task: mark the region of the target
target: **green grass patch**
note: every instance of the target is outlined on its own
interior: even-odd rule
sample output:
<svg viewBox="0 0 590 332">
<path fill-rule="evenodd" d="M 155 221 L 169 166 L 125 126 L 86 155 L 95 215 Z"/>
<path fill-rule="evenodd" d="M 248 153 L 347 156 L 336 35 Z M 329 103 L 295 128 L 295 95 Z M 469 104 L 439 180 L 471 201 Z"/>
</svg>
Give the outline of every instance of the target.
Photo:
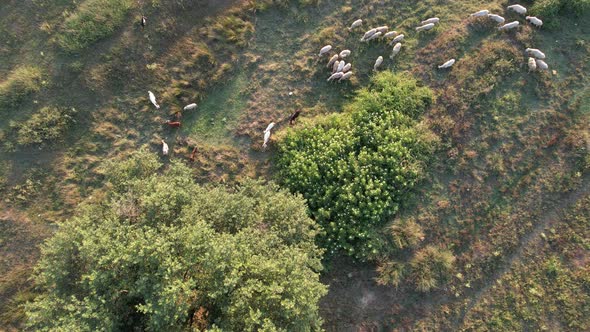
<svg viewBox="0 0 590 332">
<path fill-rule="evenodd" d="M 73 121 L 72 116 L 76 111 L 73 109 L 64 109 L 56 107 L 44 107 L 25 121 L 21 123 L 15 123 L 11 124 L 12 129 L 17 132 L 17 144 L 22 146 L 45 145 L 49 143 L 58 141 L 62 138 L 66 131 Z"/>
<path fill-rule="evenodd" d="M 42 72 L 38 67 L 23 66 L 17 68 L 10 74 L 6 80 L 0 83 L 0 113 L 3 113 L 16 106 L 23 101 L 26 96 L 32 93 L 37 92 L 41 89 Z"/>
<path fill-rule="evenodd" d="M 134 2 L 130 0 L 87 0 L 80 5 L 76 11 L 67 16 L 63 27 L 57 38 L 58 43 L 66 52 L 77 52 L 82 50 L 100 40 L 109 36 L 123 23 L 128 12 L 132 7 Z"/>
</svg>

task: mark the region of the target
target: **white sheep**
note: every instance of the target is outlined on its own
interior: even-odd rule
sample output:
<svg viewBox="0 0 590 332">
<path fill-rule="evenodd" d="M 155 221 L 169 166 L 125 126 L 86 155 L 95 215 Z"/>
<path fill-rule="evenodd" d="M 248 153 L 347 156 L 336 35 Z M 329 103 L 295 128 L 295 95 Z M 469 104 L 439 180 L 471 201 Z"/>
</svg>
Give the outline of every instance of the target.
<svg viewBox="0 0 590 332">
<path fill-rule="evenodd" d="M 345 61 L 341 61 L 338 66 L 336 72 L 342 72 L 344 67 L 345 67 L 346 63 Z"/>
<path fill-rule="evenodd" d="M 387 32 L 389 28 L 387 27 L 389 26 L 381 26 L 376 28 L 377 32 L 381 32 L 383 34 Z"/>
<path fill-rule="evenodd" d="M 334 73 L 338 71 L 338 66 L 339 68 L 340 61 L 335 61 L 332 68 L 332 73 Z"/>
<path fill-rule="evenodd" d="M 157 103 L 156 98 L 153 92 L 149 91 L 148 92 L 149 98 L 151 102 L 156 108 L 157 109 L 161 108 L 159 107 L 161 106 Z"/>
<path fill-rule="evenodd" d="M 162 145 L 162 151 L 163 155 L 168 155 L 169 151 L 169 147 L 165 141 L 163 140 L 161 141 Z"/>
<path fill-rule="evenodd" d="M 324 54 L 328 53 L 332 48 L 332 46 L 331 45 L 327 45 L 323 47 L 322 47 L 318 55 L 318 56 L 322 56 Z"/>
<path fill-rule="evenodd" d="M 535 58 L 531 57 L 529 57 L 528 62 L 529 73 L 531 71 L 535 71 L 537 67 L 536 63 Z"/>
<path fill-rule="evenodd" d="M 503 24 L 505 21 L 504 17 L 500 16 L 501 15 L 491 14 L 486 15 L 491 19 L 500 24 Z"/>
<path fill-rule="evenodd" d="M 422 31 L 426 31 L 432 29 L 435 25 L 434 23 L 430 23 L 422 26 L 416 27 L 416 31 L 418 32 Z"/>
<path fill-rule="evenodd" d="M 440 65 L 439 64 L 438 68 L 441 69 L 449 68 L 454 65 L 454 64 L 456 61 L 455 59 L 451 59 Z"/>
<path fill-rule="evenodd" d="M 344 74 L 340 77 L 338 82 L 340 83 L 342 80 L 346 80 L 350 79 L 350 77 L 354 74 L 352 73 L 354 72 L 350 71 Z"/>
<path fill-rule="evenodd" d="M 367 42 L 371 40 L 375 39 L 381 36 L 382 34 L 382 32 L 377 31 L 377 32 L 366 39 L 364 40 Z"/>
<path fill-rule="evenodd" d="M 543 21 L 540 19 L 536 17 L 532 16 L 528 16 L 527 15 L 526 20 L 531 21 L 529 22 L 537 27 L 541 27 L 543 25 Z"/>
<path fill-rule="evenodd" d="M 390 57 L 392 59 L 400 52 L 402 45 L 401 43 L 397 43 L 393 48 Z"/>
<path fill-rule="evenodd" d="M 489 10 L 485 9 L 483 10 L 481 10 L 477 12 L 470 14 L 471 17 L 476 17 L 487 16 L 489 14 Z"/>
<path fill-rule="evenodd" d="M 343 67 L 342 72 L 345 73 L 350 70 L 352 65 L 350 64 L 352 63 L 348 63 Z"/>
<path fill-rule="evenodd" d="M 377 31 L 377 30 L 373 28 L 374 29 L 371 29 L 365 32 L 365 33 L 361 39 L 360 42 L 364 41 L 368 38 L 375 34 Z"/>
<path fill-rule="evenodd" d="M 393 37 L 397 35 L 397 31 L 390 31 L 386 33 L 383 36 L 383 38 L 388 38 Z"/>
<path fill-rule="evenodd" d="M 329 68 L 339 59 L 339 55 L 337 54 L 336 54 L 332 56 L 327 65 L 327 68 Z"/>
<path fill-rule="evenodd" d="M 403 40 L 405 36 L 403 35 L 405 34 L 401 34 L 399 35 L 389 42 L 388 45 L 390 46 L 394 44 Z"/>
<path fill-rule="evenodd" d="M 192 104 L 187 105 L 182 109 L 185 111 L 193 110 L 197 108 L 197 104 L 196 103 L 192 103 Z"/>
<path fill-rule="evenodd" d="M 262 149 L 266 149 L 268 143 L 271 136 L 271 131 L 268 131 L 264 133 L 264 142 L 262 147 L 264 148 Z"/>
<path fill-rule="evenodd" d="M 362 25 L 363 24 L 363 20 L 361 19 L 357 19 L 359 20 L 354 21 L 348 29 L 351 30 Z"/>
<path fill-rule="evenodd" d="M 342 58 L 345 58 L 351 54 L 351 51 L 349 50 L 344 50 L 342 51 L 341 51 L 339 55 L 341 59 Z"/>
<path fill-rule="evenodd" d="M 511 5 L 507 7 L 508 10 L 512 10 L 519 14 L 523 15 L 526 14 L 527 10 L 524 6 L 517 4 L 513 5 Z"/>
<path fill-rule="evenodd" d="M 519 26 L 519 22 L 518 21 L 515 21 L 505 24 L 498 28 L 498 30 L 509 30 L 515 28 Z"/>
<path fill-rule="evenodd" d="M 538 59 L 534 60 L 536 61 L 537 68 L 539 68 L 541 70 L 547 70 L 548 68 L 549 67 L 547 63 L 542 60 Z"/>
<path fill-rule="evenodd" d="M 383 57 L 381 56 L 379 56 L 375 62 L 373 70 L 376 71 L 377 71 L 377 70 L 382 63 L 383 61 Z"/>
<path fill-rule="evenodd" d="M 345 74 L 341 72 L 337 72 L 333 74 L 327 79 L 327 81 L 331 81 L 335 79 L 341 78 L 341 77 Z"/>
<path fill-rule="evenodd" d="M 267 133 L 268 132 L 274 128 L 275 124 L 274 122 L 271 122 L 264 131 L 263 133 Z"/>
<path fill-rule="evenodd" d="M 421 22 L 422 25 L 433 23 L 434 24 L 439 23 L 440 19 L 436 17 L 432 17 L 434 18 L 430 18 Z"/>
<path fill-rule="evenodd" d="M 528 47 L 525 51 L 526 53 L 531 55 L 535 57 L 536 58 L 541 59 L 545 59 L 546 57 L 544 53 L 537 49 L 529 48 Z"/>
</svg>

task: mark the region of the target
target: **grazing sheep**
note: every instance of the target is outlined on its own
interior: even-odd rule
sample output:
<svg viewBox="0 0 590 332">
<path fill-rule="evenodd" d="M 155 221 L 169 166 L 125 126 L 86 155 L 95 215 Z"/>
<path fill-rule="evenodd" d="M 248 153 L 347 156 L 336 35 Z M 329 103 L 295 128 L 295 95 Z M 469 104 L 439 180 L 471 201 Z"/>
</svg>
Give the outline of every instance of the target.
<svg viewBox="0 0 590 332">
<path fill-rule="evenodd" d="M 169 151 L 169 147 L 165 141 L 163 140 L 161 141 L 162 145 L 162 152 L 164 156 L 168 155 Z"/>
<path fill-rule="evenodd" d="M 525 51 L 526 53 L 531 55 L 535 57 L 536 58 L 541 59 L 545 59 L 546 57 L 544 53 L 537 49 L 529 48 L 528 47 Z"/>
<path fill-rule="evenodd" d="M 515 28 L 519 26 L 519 22 L 518 21 L 515 21 L 505 24 L 498 28 L 498 30 L 502 31 L 503 30 L 509 30 Z"/>
<path fill-rule="evenodd" d="M 422 25 L 433 23 L 434 24 L 438 23 L 440 20 L 439 18 L 435 17 L 431 18 L 430 18 L 421 22 Z"/>
<path fill-rule="evenodd" d="M 350 70 L 352 65 L 350 64 L 352 63 L 348 63 L 343 67 L 342 72 L 345 73 Z"/>
<path fill-rule="evenodd" d="M 148 91 L 149 98 L 151 102 L 156 108 L 157 109 L 161 108 L 159 107 L 161 106 L 157 103 L 155 95 L 150 91 Z"/>
<path fill-rule="evenodd" d="M 366 31 L 364 35 L 363 36 L 360 41 L 364 41 L 368 38 L 375 34 L 378 31 L 375 29 L 371 29 L 367 31 Z"/>
<path fill-rule="evenodd" d="M 381 26 L 376 28 L 377 32 L 381 32 L 383 34 L 387 32 L 389 28 L 387 27 L 389 26 Z"/>
<path fill-rule="evenodd" d="M 342 72 L 346 64 L 346 62 L 345 61 L 341 61 L 341 63 L 340 61 L 337 69 L 336 72 Z"/>
<path fill-rule="evenodd" d="M 354 74 L 352 73 L 354 72 L 350 71 L 344 74 L 340 77 L 338 82 L 340 83 L 342 80 L 346 80 L 350 79 L 350 77 Z"/>
<path fill-rule="evenodd" d="M 373 70 L 376 71 L 377 71 L 377 70 L 382 63 L 383 61 L 383 57 L 381 56 L 379 56 L 375 62 Z"/>
<path fill-rule="evenodd" d="M 478 17 L 487 16 L 489 14 L 489 10 L 485 9 L 483 10 L 481 10 L 477 12 L 471 14 L 470 17 Z"/>
<path fill-rule="evenodd" d="M 362 25 L 363 22 L 362 19 L 357 19 L 359 20 L 354 21 L 348 29 L 351 30 Z"/>
<path fill-rule="evenodd" d="M 147 20 L 146 16 L 142 15 L 140 23 L 142 27 L 142 29 L 146 26 L 147 22 Z"/>
<path fill-rule="evenodd" d="M 540 19 L 536 17 L 532 16 L 528 16 L 527 15 L 526 20 L 531 21 L 529 22 L 537 27 L 541 27 L 543 25 L 543 21 Z"/>
<path fill-rule="evenodd" d="M 341 77 L 345 74 L 341 72 L 337 72 L 333 74 L 327 79 L 327 81 L 331 81 L 335 79 L 341 78 Z"/>
<path fill-rule="evenodd" d="M 389 42 L 388 45 L 390 46 L 394 44 L 403 40 L 405 36 L 403 35 L 405 34 L 401 34 L 399 35 Z"/>
<path fill-rule="evenodd" d="M 390 31 L 386 33 L 383 36 L 383 38 L 388 38 L 393 37 L 397 35 L 397 31 Z"/>
<path fill-rule="evenodd" d="M 519 14 L 523 15 L 526 14 L 527 10 L 524 6 L 517 4 L 513 5 L 511 5 L 507 7 L 508 10 L 512 10 Z"/>
<path fill-rule="evenodd" d="M 537 67 L 536 63 L 535 58 L 531 57 L 529 57 L 528 62 L 529 73 L 531 71 L 535 71 Z"/>
<path fill-rule="evenodd" d="M 454 64 L 456 61 L 455 59 L 451 59 L 440 65 L 439 64 L 438 68 L 441 69 L 449 68 L 454 65 Z"/>
<path fill-rule="evenodd" d="M 534 60 L 536 61 L 537 68 L 541 70 L 547 70 L 549 66 L 548 65 L 547 63 L 542 60 L 538 59 Z"/>
<path fill-rule="evenodd" d="M 299 116 L 301 112 L 302 111 L 298 110 L 289 116 L 289 125 L 293 125 L 295 121 Z"/>
<path fill-rule="evenodd" d="M 416 27 L 416 31 L 418 32 L 422 31 L 426 31 L 432 29 L 435 25 L 434 23 L 430 23 L 422 26 Z"/>
<path fill-rule="evenodd" d="M 332 56 L 327 65 L 327 68 L 329 68 L 339 59 L 339 55 L 337 54 L 336 54 Z"/>
<path fill-rule="evenodd" d="M 344 58 L 350 55 L 351 53 L 351 51 L 349 50 L 345 50 L 341 51 L 339 55 L 341 57 L 339 58 Z"/>
<path fill-rule="evenodd" d="M 264 134 L 264 142 L 262 147 L 264 148 L 262 149 L 266 149 L 268 143 L 271 135 L 271 131 L 266 131 Z"/>
<path fill-rule="evenodd" d="M 196 145 L 193 149 L 189 158 L 190 161 L 193 162 L 195 161 L 195 159 L 197 151 L 198 151 Z"/>
<path fill-rule="evenodd" d="M 193 110 L 197 108 L 197 104 L 196 103 L 192 103 L 192 104 L 187 105 L 182 109 L 185 111 Z"/>
<path fill-rule="evenodd" d="M 273 122 L 271 122 L 264 131 L 263 133 L 270 132 L 268 131 L 272 130 L 275 125 L 275 123 Z"/>
<path fill-rule="evenodd" d="M 491 19 L 500 24 L 503 24 L 505 21 L 504 17 L 500 16 L 501 15 L 491 14 L 486 15 Z"/>
<path fill-rule="evenodd" d="M 181 122 L 177 121 L 172 121 L 168 120 L 164 123 L 167 124 L 169 127 L 174 128 L 179 128 L 181 126 Z"/>
<path fill-rule="evenodd" d="M 367 42 L 371 40 L 375 39 L 381 36 L 382 34 L 382 32 L 377 31 L 377 32 L 366 39 L 364 40 Z"/>
<path fill-rule="evenodd" d="M 332 46 L 331 45 L 327 45 L 323 47 L 322 47 L 319 54 L 318 55 L 318 56 L 322 56 L 324 54 L 328 53 L 332 48 Z"/>
<path fill-rule="evenodd" d="M 336 73 L 338 70 L 339 64 L 340 66 L 340 61 L 335 61 L 333 65 L 332 72 L 332 73 Z"/>
<path fill-rule="evenodd" d="M 392 52 L 390 56 L 391 60 L 392 59 L 400 52 L 402 45 L 401 43 L 397 43 L 393 48 Z"/>
</svg>

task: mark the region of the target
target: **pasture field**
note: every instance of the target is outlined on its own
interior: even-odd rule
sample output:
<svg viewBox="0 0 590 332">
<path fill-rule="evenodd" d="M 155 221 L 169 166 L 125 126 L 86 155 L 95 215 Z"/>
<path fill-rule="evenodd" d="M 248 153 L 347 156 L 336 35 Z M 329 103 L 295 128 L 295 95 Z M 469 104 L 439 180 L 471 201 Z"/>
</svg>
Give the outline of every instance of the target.
<svg viewBox="0 0 590 332">
<path fill-rule="evenodd" d="M 326 255 L 321 281 L 330 288 L 319 304 L 326 331 L 437 330 L 513 331 L 518 330 L 589 331 L 590 231 L 590 4 L 586 1 L 523 0 L 519 2 L 547 23 L 540 29 L 524 23 L 524 17 L 504 9 L 514 0 L 175 0 L 82 0 L 3 0 L 0 7 L 0 258 L 0 330 L 20 331 L 26 319 L 24 305 L 38 294 L 30 279 L 39 256 L 38 246 L 55 231 L 56 225 L 75 215 L 79 203 L 98 202 L 107 195 L 104 162 L 124 160 L 144 145 L 166 165 L 177 159 L 189 166 L 197 183 L 235 185 L 251 178 L 281 182 L 277 165 L 281 144 L 297 131 L 327 122 L 326 116 L 347 115 L 359 90 L 374 86 L 373 63 L 380 54 L 385 60 L 379 71 L 405 75 L 432 92 L 432 102 L 415 120 L 416 126 L 437 137 L 419 180 L 399 201 L 399 210 L 381 222 L 375 233 L 387 239 L 402 225 L 413 225 L 418 240 L 399 250 L 386 250 L 357 261 L 340 252 Z M 352 80 L 341 83 L 329 83 L 326 57 L 318 57 L 319 48 L 330 43 L 336 50 L 351 49 Z M 452 254 L 452 267 L 444 271 L 446 280 L 422 292 L 419 281 L 427 272 L 415 258 L 437 256 L 433 247 Z M 391 61 L 391 47 L 380 41 L 360 43 L 363 31 L 383 24 L 405 35 L 401 52 Z M 500 33 L 488 19 L 470 18 L 468 14 L 484 8 L 522 23 L 518 30 Z M 535 47 L 547 54 L 548 71 L 528 72 L 524 48 Z M 414 29 L 422 19 L 435 16 L 442 20 L 433 30 L 417 33 Z M 263 131 L 270 122 L 276 122 L 268 149 L 262 149 Z M 452 57 L 458 60 L 451 69 L 439 71 L 436 67 Z M 181 112 L 182 128 L 170 128 L 163 123 L 174 119 Z M 289 126 L 287 117 L 296 110 L 303 111 L 295 126 Z M 361 28 L 349 32 L 347 28 L 357 17 L 366 20 Z M 154 91 L 161 108 L 154 109 L 146 91 Z M 161 156 L 161 139 L 170 145 L 169 157 Z M 197 102 L 197 110 L 182 112 L 184 105 Z M 138 22 L 142 14 L 148 18 L 144 29 Z M 194 146 L 197 150 L 195 161 L 188 161 Z"/>
</svg>

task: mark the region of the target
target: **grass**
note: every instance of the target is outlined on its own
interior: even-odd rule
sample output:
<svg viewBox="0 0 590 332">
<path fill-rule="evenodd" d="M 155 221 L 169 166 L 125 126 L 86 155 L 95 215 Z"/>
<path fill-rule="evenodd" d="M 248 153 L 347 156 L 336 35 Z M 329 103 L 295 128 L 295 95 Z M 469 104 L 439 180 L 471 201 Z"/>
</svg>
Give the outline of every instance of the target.
<svg viewBox="0 0 590 332">
<path fill-rule="evenodd" d="M 0 83 L 0 114 L 8 112 L 12 110 L 16 107 L 30 94 L 40 91 L 43 77 L 42 72 L 39 68 L 32 66 L 22 66 L 13 70 L 5 80 Z"/>
</svg>

